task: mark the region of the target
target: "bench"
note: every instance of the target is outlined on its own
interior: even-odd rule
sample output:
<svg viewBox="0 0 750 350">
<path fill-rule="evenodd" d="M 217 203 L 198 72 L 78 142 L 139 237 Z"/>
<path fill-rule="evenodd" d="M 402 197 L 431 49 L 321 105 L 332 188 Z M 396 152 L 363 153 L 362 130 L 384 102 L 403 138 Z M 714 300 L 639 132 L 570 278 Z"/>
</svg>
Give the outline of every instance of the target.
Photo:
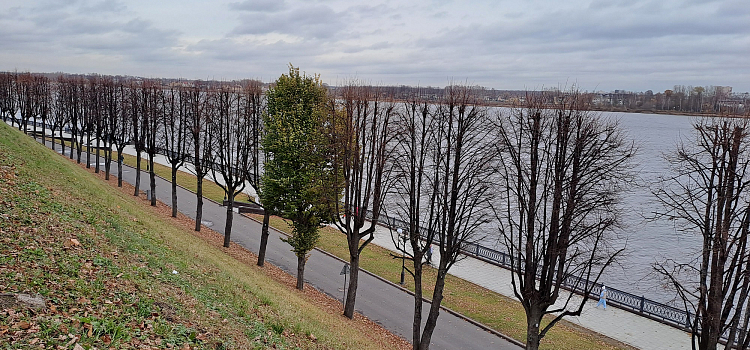
<svg viewBox="0 0 750 350">
<path fill-rule="evenodd" d="M 237 208 L 239 213 L 247 213 L 263 215 L 265 213 L 263 208 L 259 205 L 255 203 L 238 202 L 234 202 L 232 207 Z M 230 203 L 226 200 L 224 200 L 221 206 L 226 206 Z"/>
</svg>

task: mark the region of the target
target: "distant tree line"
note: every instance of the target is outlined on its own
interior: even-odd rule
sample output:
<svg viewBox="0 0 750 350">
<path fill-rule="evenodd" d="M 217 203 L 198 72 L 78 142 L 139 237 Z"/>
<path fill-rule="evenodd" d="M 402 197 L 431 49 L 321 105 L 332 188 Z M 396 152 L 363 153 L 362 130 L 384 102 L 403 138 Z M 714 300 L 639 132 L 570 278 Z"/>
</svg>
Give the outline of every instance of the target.
<svg viewBox="0 0 750 350">
<path fill-rule="evenodd" d="M 630 92 L 617 90 L 610 93 L 595 93 L 592 97 L 596 108 L 620 111 L 654 111 L 675 112 L 691 114 L 730 115 L 744 114 L 749 111 L 750 94 L 731 94 L 731 88 L 720 86 L 694 86 L 675 85 L 672 89 L 668 89 L 662 92 L 654 92 L 650 90 L 643 92 Z"/>
<path fill-rule="evenodd" d="M 462 258 L 461 249 L 491 233 L 511 254 L 513 292 L 527 314 L 527 349 L 537 349 L 548 331 L 564 317 L 580 315 L 604 270 L 624 251 L 615 238 L 623 209 L 621 198 L 635 177 L 632 160 L 637 148 L 616 122 L 596 115 L 594 95 L 573 91 L 530 92 L 517 97 L 509 109 L 490 109 L 483 89 L 455 83 L 444 88 L 374 87 L 355 80 L 335 89 L 325 86 L 317 76 L 309 76 L 292 67 L 269 86 L 254 80 L 226 81 L 187 81 L 92 75 L 50 75 L 0 72 L 0 117 L 47 143 L 46 129 L 52 130 L 50 142 L 60 145 L 63 154 L 80 163 L 85 153 L 88 168 L 94 156 L 96 173 L 103 158 L 105 176 L 109 178 L 112 160 L 118 162 L 118 184 L 122 186 L 123 149 L 131 144 L 136 154 L 135 196 L 142 194 L 140 174 L 145 153 L 152 205 L 156 205 L 155 157 L 164 155 L 171 168 L 172 216 L 177 216 L 177 172 L 184 168 L 197 176 L 196 232 L 201 229 L 203 180 L 209 175 L 224 190 L 226 211 L 225 248 L 230 245 L 234 205 L 248 185 L 259 196 L 247 199 L 265 208 L 258 265 L 264 264 L 270 214 L 289 220 L 294 231 L 286 240 L 298 259 L 297 288 L 304 288 L 304 266 L 324 224 L 330 224 L 342 232 L 348 248 L 351 274 L 343 314 L 351 319 L 355 309 L 361 253 L 374 238 L 376 225 L 394 217 L 403 230 L 393 239 L 415 284 L 412 339 L 413 349 L 428 349 L 440 312 L 448 272 Z M 743 348 L 748 348 L 750 316 L 750 250 L 746 249 L 750 224 L 750 199 L 747 195 L 747 126 L 743 119 L 702 120 L 696 123 L 697 142 L 684 144 L 670 161 L 675 165 L 675 176 L 666 176 L 653 191 L 665 208 L 662 215 L 685 220 L 685 230 L 705 237 L 699 265 L 669 261 L 655 266 L 683 296 L 685 309 L 696 315 L 691 325 L 697 349 L 715 349 L 722 334 Z M 640 106 L 658 105 L 704 111 L 707 106 L 718 107 L 714 92 L 693 89 L 644 99 Z M 576 280 L 586 292 L 580 299 L 571 298 L 562 285 Z M 428 265 L 437 271 L 434 285 L 425 285 L 424 272 Z M 432 303 L 423 315 L 423 294 L 429 287 Z"/>
</svg>

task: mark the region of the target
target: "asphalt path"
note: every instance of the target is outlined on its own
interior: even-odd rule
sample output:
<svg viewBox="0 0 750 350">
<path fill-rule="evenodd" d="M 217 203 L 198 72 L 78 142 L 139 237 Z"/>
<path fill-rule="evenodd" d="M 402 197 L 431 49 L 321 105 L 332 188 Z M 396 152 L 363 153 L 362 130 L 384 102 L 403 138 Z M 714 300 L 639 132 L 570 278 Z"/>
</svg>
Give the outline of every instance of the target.
<svg viewBox="0 0 750 350">
<path fill-rule="evenodd" d="M 412 332 L 414 298 L 397 286 L 360 271 L 356 310 L 390 331 L 410 341 Z M 520 349 L 520 347 L 499 336 L 482 329 L 466 320 L 444 310 L 440 314 L 437 326 L 433 334 L 430 348 L 435 349 Z M 343 296 L 344 276 L 339 275 L 345 263 L 316 249 L 311 252 L 305 271 L 305 282 L 340 301 Z M 289 245 L 281 240 L 282 234 L 274 230 L 270 230 L 266 256 L 266 261 L 279 267 L 292 275 L 296 275 L 296 266 L 297 260 Z M 257 254 L 260 242 L 261 225 L 255 221 L 235 213 L 231 240 Z M 223 235 L 227 208 L 208 200 L 204 200 L 202 223 Z M 191 218 L 195 218 L 196 195 L 178 186 L 178 210 Z M 156 198 L 171 206 L 171 184 L 164 179 L 156 177 Z M 123 180 L 131 184 L 135 183 L 136 170 L 128 166 L 123 166 Z M 147 172 L 141 171 L 141 191 L 149 190 L 149 178 Z M 117 163 L 113 160 L 111 172 L 112 176 L 117 176 Z M 425 302 L 423 306 L 425 320 L 429 308 L 429 304 Z M 95 167 L 95 156 L 91 155 L 91 168 Z M 103 156 L 100 161 L 104 172 Z M 81 159 L 85 163 L 85 152 Z M 66 146 L 66 154 L 70 151 Z M 60 152 L 58 144 L 56 151 Z"/>
</svg>

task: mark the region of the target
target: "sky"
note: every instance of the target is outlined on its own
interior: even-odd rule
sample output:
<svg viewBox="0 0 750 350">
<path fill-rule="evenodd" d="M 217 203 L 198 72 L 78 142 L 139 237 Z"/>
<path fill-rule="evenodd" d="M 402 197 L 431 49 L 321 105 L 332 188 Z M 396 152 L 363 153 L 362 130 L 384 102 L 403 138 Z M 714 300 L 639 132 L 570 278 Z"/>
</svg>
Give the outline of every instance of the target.
<svg viewBox="0 0 750 350">
<path fill-rule="evenodd" d="M 467 1 L 307 0 L 249 0 L 245 1 L 151 0 L 2 0 L 0 7 L 0 70 L 135 75 L 140 77 L 229 80 L 251 78 L 269 82 L 288 71 L 289 63 L 309 74 L 319 74 L 324 83 L 339 85 L 353 80 L 381 85 L 444 86 L 455 82 L 506 90 L 530 90 L 574 86 L 587 91 L 610 90 L 663 91 L 676 85 L 699 86 L 732 86 L 735 92 L 750 92 L 750 3 L 746 0 L 513 0 Z"/>
</svg>

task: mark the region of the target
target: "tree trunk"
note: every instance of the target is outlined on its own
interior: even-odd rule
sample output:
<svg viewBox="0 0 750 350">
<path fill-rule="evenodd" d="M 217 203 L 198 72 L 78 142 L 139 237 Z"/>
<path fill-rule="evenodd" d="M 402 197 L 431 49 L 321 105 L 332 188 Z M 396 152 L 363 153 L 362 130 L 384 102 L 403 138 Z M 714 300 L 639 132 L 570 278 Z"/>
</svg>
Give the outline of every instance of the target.
<svg viewBox="0 0 750 350">
<path fill-rule="evenodd" d="M 438 273 L 429 313 L 424 327 L 420 341 L 420 350 L 425 350 L 429 349 L 432 336 L 436 326 L 440 311 L 440 306 L 443 298 L 443 294 L 445 283 L 445 276 L 448 271 L 439 272 L 444 268 L 440 266 Z"/>
<path fill-rule="evenodd" d="M 194 150 L 194 164 L 193 164 L 196 176 L 197 185 L 196 196 L 197 201 L 195 221 L 195 231 L 199 232 L 201 229 L 203 200 L 202 195 L 203 178 L 202 176 L 203 172 L 202 163 L 200 159 L 200 145 L 196 140 Z"/>
<path fill-rule="evenodd" d="M 96 147 L 96 155 L 95 159 L 96 159 L 95 173 L 99 173 L 100 171 L 100 138 L 101 137 L 97 136 Z"/>
<path fill-rule="evenodd" d="M 230 244 L 232 224 L 233 218 L 233 208 L 234 198 L 230 194 L 228 201 L 226 216 L 224 242 L 223 246 L 228 248 Z"/>
<path fill-rule="evenodd" d="M 269 234 L 269 227 L 270 213 L 267 211 L 265 211 L 263 221 L 261 235 L 261 239 L 258 257 L 258 261 L 257 265 L 262 267 L 264 264 L 267 245 Z"/>
<path fill-rule="evenodd" d="M 195 231 L 201 231 L 202 216 L 203 198 L 202 194 L 203 190 L 203 178 L 197 176 L 197 186 L 196 197 L 197 201 L 195 221 Z M 200 175 L 200 170 L 196 172 Z"/>
<path fill-rule="evenodd" d="M 73 157 L 73 153 L 75 142 L 75 136 L 72 129 L 71 130 L 70 144 L 69 146 L 70 152 L 69 156 L 70 160 L 73 160 L 74 156 Z M 61 143 L 63 143 L 66 141 L 62 140 L 62 134 L 61 137 Z"/>
<path fill-rule="evenodd" d="M 86 151 L 87 149 L 86 158 L 86 168 L 89 169 L 90 169 L 91 150 L 90 151 L 91 140 L 90 133 L 88 133 L 86 137 Z"/>
<path fill-rule="evenodd" d="M 118 187 L 122 187 L 122 175 L 123 169 L 122 153 L 123 149 L 121 148 L 119 149 L 118 150 Z"/>
<path fill-rule="evenodd" d="M 176 181 L 177 169 L 173 163 L 172 168 L 172 217 L 176 217 L 177 215 L 177 185 Z"/>
<path fill-rule="evenodd" d="M 526 350 L 538 350 L 541 338 L 539 336 L 540 323 L 543 315 L 540 307 L 536 306 L 532 300 L 531 305 L 532 303 L 531 309 L 527 317 L 527 333 Z"/>
<path fill-rule="evenodd" d="M 149 175 L 150 180 L 151 200 L 151 206 L 156 206 L 156 201 L 155 190 L 156 186 L 155 182 L 154 161 L 154 159 L 155 155 L 151 154 L 149 154 L 149 168 L 150 166 Z"/>
<path fill-rule="evenodd" d="M 359 256 L 355 257 L 350 255 L 350 277 L 348 285 L 348 290 L 346 294 L 346 301 L 344 309 L 344 315 L 352 320 L 353 316 L 355 307 L 356 295 L 358 283 L 359 261 Z"/>
<path fill-rule="evenodd" d="M 140 183 L 141 175 L 141 155 L 140 151 L 136 151 L 137 155 L 136 156 L 136 174 L 135 185 L 134 196 L 139 196 Z"/>
<path fill-rule="evenodd" d="M 55 142 L 54 131 L 55 131 L 53 127 L 51 135 L 51 147 L 54 152 L 56 146 Z M 62 154 L 64 157 L 64 152 Z"/>
<path fill-rule="evenodd" d="M 296 288 L 299 290 L 303 290 L 304 286 L 304 272 L 306 260 L 304 255 L 300 256 L 298 254 L 297 258 L 298 262 L 297 271 L 297 281 Z"/>
<path fill-rule="evenodd" d="M 44 118 L 42 118 L 42 143 L 45 147 L 46 145 L 46 119 Z M 54 148 L 54 143 L 52 146 L 53 150 Z M 54 131 L 53 132 L 54 134 Z"/>
<path fill-rule="evenodd" d="M 63 128 L 61 126 L 59 139 L 61 147 L 61 153 L 64 158 L 65 156 L 65 142 L 62 135 L 62 130 Z M 53 134 L 53 146 L 54 144 L 54 132 Z"/>
<path fill-rule="evenodd" d="M 112 153 L 111 148 L 109 152 L 105 151 L 105 180 L 109 180 L 110 176 L 111 160 Z"/>
<path fill-rule="evenodd" d="M 414 308 L 412 338 L 413 350 L 418 350 L 419 348 L 421 336 L 421 329 L 423 304 L 422 297 L 423 299 L 422 276 L 422 268 L 421 264 L 415 264 L 414 265 Z"/>
<path fill-rule="evenodd" d="M 84 136 L 82 135 L 81 134 L 80 140 L 76 139 L 76 147 L 77 159 L 77 163 L 80 164 L 81 162 L 81 160 L 83 145 Z"/>
</svg>

